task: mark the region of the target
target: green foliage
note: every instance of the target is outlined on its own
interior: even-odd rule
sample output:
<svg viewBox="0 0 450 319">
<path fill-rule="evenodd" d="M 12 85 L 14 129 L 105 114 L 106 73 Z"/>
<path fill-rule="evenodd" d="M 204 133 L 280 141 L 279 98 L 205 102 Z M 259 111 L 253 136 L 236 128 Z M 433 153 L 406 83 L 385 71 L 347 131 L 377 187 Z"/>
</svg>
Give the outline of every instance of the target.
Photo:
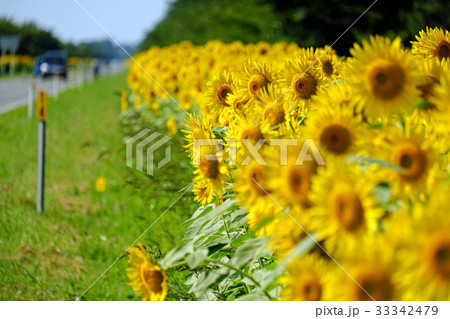
<svg viewBox="0 0 450 319">
<path fill-rule="evenodd" d="M 329 45 L 336 41 L 349 26 L 375 1 L 373 0 L 344 1 L 340 0 L 295 0 L 291 1 L 261 0 L 242 1 L 224 0 L 178 0 L 173 3 L 167 15 L 146 37 L 138 49 L 144 50 L 153 45 L 164 46 L 185 40 L 189 40 L 195 44 L 202 44 L 212 39 L 219 39 L 225 42 L 239 40 L 245 43 L 264 41 L 273 42 L 285 40 L 296 42 L 303 47 Z M 360 41 L 372 34 L 381 34 L 389 37 L 400 36 L 406 45 L 421 30 L 428 26 L 448 27 L 447 13 L 450 9 L 450 3 L 442 0 L 409 0 L 387 1 L 379 0 L 334 46 L 340 55 L 346 55 L 355 41 Z"/>
<path fill-rule="evenodd" d="M 62 49 L 62 43 L 54 36 L 52 31 L 42 29 L 32 22 L 28 22 L 21 25 L 15 24 L 12 20 L 5 18 L 0 18 L 0 35 L 19 35 L 19 46 L 17 54 L 36 56 L 41 54 L 47 50 L 55 50 Z"/>
<path fill-rule="evenodd" d="M 247 43 L 252 43 L 260 41 L 267 41 L 272 42 L 282 37 L 279 26 L 280 20 L 274 12 L 271 4 L 261 0 L 236 1 L 232 0 L 212 0 L 208 1 L 198 0 L 180 0 L 173 3 L 166 16 L 146 37 L 139 47 L 141 51 L 153 45 L 165 46 L 187 40 L 195 44 L 202 44 L 212 39 L 217 39 L 227 43 L 237 40 Z"/>
<path fill-rule="evenodd" d="M 278 299 L 279 290 L 275 280 L 283 273 L 288 262 L 294 256 L 301 256 L 313 248 L 315 244 L 314 237 L 307 237 L 296 246 L 291 254 L 282 261 L 275 263 L 275 256 L 267 249 L 268 238 L 258 237 L 246 227 L 247 213 L 245 209 L 237 205 L 235 200 L 229 199 L 219 206 L 212 204 L 200 208 L 184 223 L 189 225 L 184 235 L 183 244 L 172 249 L 159 261 L 161 265 L 169 275 L 169 290 L 171 299 L 182 300 L 273 300 Z"/>
</svg>

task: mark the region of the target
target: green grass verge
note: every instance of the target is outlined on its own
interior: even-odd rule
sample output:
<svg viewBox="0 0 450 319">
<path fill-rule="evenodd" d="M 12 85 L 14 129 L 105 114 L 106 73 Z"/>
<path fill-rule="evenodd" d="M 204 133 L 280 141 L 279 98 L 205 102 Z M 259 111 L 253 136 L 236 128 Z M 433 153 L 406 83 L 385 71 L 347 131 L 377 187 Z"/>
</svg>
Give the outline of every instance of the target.
<svg viewBox="0 0 450 319">
<path fill-rule="evenodd" d="M 62 93 L 57 101 L 49 99 L 47 130 L 46 197 L 45 212 L 40 214 L 35 211 L 37 155 L 37 121 L 27 119 L 25 107 L 0 116 L 0 300 L 73 300 L 89 287 L 142 232 L 180 195 L 177 191 L 193 179 L 186 156 L 182 149 L 182 137 L 179 133 L 172 140 L 172 161 L 151 177 L 125 166 L 125 146 L 119 122 L 120 98 L 116 93 L 126 88 L 125 72 L 121 72 Z M 162 251 L 166 251 L 180 240 L 184 230 L 181 224 L 195 209 L 191 192 L 187 192 L 148 232 L 140 241 L 160 247 Z M 127 258 L 122 258 L 82 297 L 87 300 L 137 300 L 132 290 L 126 283 Z M 95 182 L 99 175 L 106 177 L 108 187 L 104 193 L 96 193 Z"/>
</svg>

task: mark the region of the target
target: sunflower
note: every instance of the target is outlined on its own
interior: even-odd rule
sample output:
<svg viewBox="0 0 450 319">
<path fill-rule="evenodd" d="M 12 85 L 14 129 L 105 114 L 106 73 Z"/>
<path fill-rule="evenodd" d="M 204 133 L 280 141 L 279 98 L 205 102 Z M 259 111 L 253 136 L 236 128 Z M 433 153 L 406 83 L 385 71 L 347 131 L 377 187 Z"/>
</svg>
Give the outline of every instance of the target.
<svg viewBox="0 0 450 319">
<path fill-rule="evenodd" d="M 200 162 L 197 168 L 193 173 L 197 176 L 193 179 L 197 182 L 203 183 L 207 185 L 216 195 L 220 199 L 225 188 L 225 182 L 227 177 L 228 171 L 226 164 L 223 162 L 222 157 L 223 155 L 219 153 L 215 153 L 208 154 L 207 158 L 204 153 L 200 153 Z"/>
<path fill-rule="evenodd" d="M 168 287 L 168 278 L 164 271 L 157 265 L 152 263 L 148 254 L 142 244 L 139 242 L 137 247 L 132 247 L 128 250 L 129 254 L 129 262 L 132 267 L 126 269 L 128 277 L 131 281 L 129 285 L 133 288 L 137 295 L 142 296 L 144 301 L 163 301 L 167 295 Z"/>
<path fill-rule="evenodd" d="M 273 216 L 281 210 L 272 199 L 269 195 L 272 191 L 268 186 L 268 171 L 269 167 L 263 163 L 253 160 L 247 165 L 239 165 L 237 169 L 233 172 L 234 181 L 233 185 L 233 189 L 236 193 L 236 196 L 241 206 L 245 206 L 249 214 L 248 222 L 251 230 L 255 230 L 259 224 L 267 218 Z M 265 149 L 259 152 L 264 160 L 267 157 Z"/>
<path fill-rule="evenodd" d="M 307 235 L 302 229 L 303 220 L 302 215 L 292 210 L 288 214 L 282 213 L 276 215 L 274 219 L 267 227 L 267 233 L 264 235 L 272 239 L 268 243 L 268 248 L 278 256 L 278 261 L 282 260 L 290 254 L 293 250 Z"/>
<path fill-rule="evenodd" d="M 190 92 L 182 90 L 178 95 L 178 98 L 179 104 L 184 110 L 188 110 L 191 108 L 192 102 L 192 97 Z"/>
<path fill-rule="evenodd" d="M 405 129 L 401 129 L 395 126 L 387 129 L 384 133 L 380 133 L 374 142 L 376 153 L 374 156 L 386 161 L 398 167 L 398 169 L 390 168 L 379 168 L 377 174 L 377 178 L 381 181 L 387 182 L 391 187 L 393 196 L 401 196 L 406 198 L 413 199 L 417 196 L 423 199 L 433 188 L 435 184 L 441 177 L 439 166 L 438 150 L 440 146 L 440 142 L 433 136 L 427 136 L 425 130 L 419 126 L 414 129 L 407 123 Z"/>
<path fill-rule="evenodd" d="M 204 114 L 210 117 L 212 121 L 218 120 L 220 125 L 224 126 L 226 125 L 231 114 L 233 110 L 230 106 L 227 101 L 227 97 L 233 93 L 233 89 L 236 81 L 233 74 L 225 70 L 226 71 L 220 72 L 211 78 L 207 85 L 205 95 L 207 102 L 208 114 Z"/>
<path fill-rule="evenodd" d="M 244 98 L 239 95 L 234 94 L 230 94 L 227 98 L 227 102 L 233 109 L 236 115 L 241 116 L 245 116 L 248 110 L 253 110 L 249 106 L 249 100 L 245 100 Z"/>
<path fill-rule="evenodd" d="M 312 97 L 310 105 L 310 111 L 317 111 L 321 110 L 325 108 L 338 108 L 347 109 L 353 112 L 354 116 L 361 115 L 361 111 L 362 107 L 360 103 L 354 98 L 355 92 L 353 86 L 347 81 L 339 81 L 334 84 L 328 85 L 326 90 L 322 90 L 316 95 Z"/>
<path fill-rule="evenodd" d="M 278 279 L 278 283 L 283 287 L 281 291 L 281 300 L 290 301 L 323 301 L 326 294 L 324 291 L 329 289 L 328 284 L 329 281 L 330 265 L 317 254 L 310 254 L 300 257 L 295 257 L 287 266 L 287 273 Z"/>
<path fill-rule="evenodd" d="M 160 115 L 160 104 L 158 102 L 154 101 L 151 105 L 152 112 L 155 117 L 159 117 Z"/>
<path fill-rule="evenodd" d="M 330 47 L 327 46 L 321 49 L 317 49 L 315 54 L 317 57 L 317 63 L 315 66 L 315 68 L 321 76 L 329 81 L 334 81 L 340 74 L 341 62 L 335 51 Z"/>
<path fill-rule="evenodd" d="M 269 159 L 268 164 L 271 169 L 268 187 L 273 190 L 273 197 L 284 207 L 290 207 L 301 210 L 308 207 L 310 203 L 308 197 L 311 188 L 313 175 L 316 173 L 317 165 L 316 161 L 305 161 L 302 163 L 299 162 L 299 157 L 302 151 L 303 144 L 300 140 L 296 145 L 287 145 L 287 150 L 286 154 L 282 154 L 282 150 L 272 151 L 272 155 Z"/>
<path fill-rule="evenodd" d="M 192 159 L 193 163 L 199 163 L 199 158 L 200 152 L 204 150 L 194 145 L 196 140 L 212 140 L 213 138 L 211 131 L 211 126 L 202 116 L 198 116 L 194 113 L 190 113 L 187 118 L 183 124 L 187 129 L 180 130 L 185 134 L 185 140 L 189 143 L 184 146 L 190 158 Z M 214 148 L 208 147 L 207 154 L 214 152 Z"/>
<path fill-rule="evenodd" d="M 203 206 L 207 205 L 213 201 L 213 191 L 210 185 L 207 181 L 203 180 L 200 180 L 196 181 L 193 187 L 193 192 L 195 196 L 194 200 L 198 202 Z"/>
<path fill-rule="evenodd" d="M 431 102 L 431 101 L 435 95 L 435 89 L 440 84 L 445 73 L 449 71 L 449 63 L 443 63 L 436 59 L 431 60 L 426 60 L 419 64 L 419 68 L 421 72 L 420 78 L 420 82 L 417 87 L 420 93 L 420 100 L 418 100 L 417 105 L 411 117 L 411 121 L 422 123 L 429 123 L 434 119 L 438 112 L 435 104 Z"/>
<path fill-rule="evenodd" d="M 441 78 L 441 83 L 435 86 L 434 95 L 430 99 L 431 103 L 436 106 L 438 112 L 436 115 L 436 123 L 438 127 L 439 132 L 448 135 L 449 131 L 448 129 L 450 124 L 450 74 L 447 74 Z"/>
<path fill-rule="evenodd" d="M 329 286 L 334 287 L 339 287 L 339 289 L 329 289 L 330 294 L 327 296 L 330 300 L 343 301 L 395 301 L 400 300 L 402 293 L 402 289 L 399 283 L 399 271 L 397 266 L 398 262 L 395 257 L 395 251 L 391 248 L 390 243 L 383 238 L 379 237 L 373 239 L 361 241 L 359 248 L 358 253 L 346 254 L 341 263 L 345 272 L 341 269 L 336 268 L 334 272 L 330 276 Z"/>
<path fill-rule="evenodd" d="M 244 100 L 258 100 L 258 93 L 263 89 L 268 87 L 268 85 L 274 82 L 274 77 L 270 68 L 266 64 L 257 62 L 257 61 L 250 59 L 244 64 L 244 71 L 239 78 L 239 80 L 237 83 L 238 90 L 237 94 Z"/>
<path fill-rule="evenodd" d="M 258 145 L 262 146 L 266 144 L 266 140 L 268 132 L 268 127 L 262 127 L 261 118 L 239 115 L 237 115 L 230 121 L 228 129 L 226 133 L 226 140 L 228 144 L 230 155 L 235 163 L 240 164 L 244 161 L 248 162 L 253 157 L 249 150 L 252 145 L 256 148 Z M 234 148 L 234 151 L 230 148 Z"/>
<path fill-rule="evenodd" d="M 298 107 L 302 112 L 306 109 L 312 96 L 318 93 L 322 85 L 322 77 L 316 70 L 313 63 L 304 53 L 302 55 L 292 58 L 286 62 L 285 68 L 281 71 L 280 84 L 283 92 L 285 92 L 285 98 L 290 104 L 290 110 L 294 110 Z"/>
<path fill-rule="evenodd" d="M 261 91 L 258 95 L 258 101 L 254 104 L 256 104 L 255 110 L 259 113 L 255 114 L 260 118 L 262 114 L 263 121 L 262 126 L 265 127 L 265 132 L 274 127 L 280 131 L 282 127 L 287 128 L 289 124 L 290 119 L 288 107 L 283 98 L 280 91 L 275 85 L 271 84 L 266 88 Z"/>
<path fill-rule="evenodd" d="M 319 150 L 324 154 L 338 156 L 345 156 L 356 153 L 357 149 L 357 139 L 361 136 L 363 129 L 362 120 L 360 116 L 354 115 L 352 110 L 348 108 L 332 107 L 321 107 L 316 111 L 311 111 L 304 122 L 303 137 L 310 138 L 319 143 Z"/>
<path fill-rule="evenodd" d="M 398 253 L 401 273 L 400 281 L 405 290 L 403 299 L 408 300 L 425 300 L 450 301 L 450 238 L 449 234 L 450 224 L 448 213 L 448 189 L 441 188 L 437 191 L 447 191 L 446 193 L 439 193 L 439 199 L 433 196 L 433 201 L 429 200 L 429 204 L 418 204 L 414 205 L 412 214 L 415 218 L 411 218 L 409 212 L 402 214 L 395 220 L 386 226 L 388 234 L 401 232 L 396 237 L 400 242 L 399 244 L 400 248 Z"/>
<path fill-rule="evenodd" d="M 417 58 L 422 59 L 437 58 L 440 60 L 450 60 L 450 32 L 437 27 L 433 29 L 426 26 L 426 31 L 420 31 L 418 36 L 416 36 L 417 41 L 411 41 L 412 47 L 412 52 Z"/>
<path fill-rule="evenodd" d="M 382 216 L 382 212 L 372 192 L 372 184 L 367 181 L 364 175 L 355 168 L 349 168 L 340 158 L 333 161 L 327 161 L 327 166 L 318 168 L 318 174 L 313 178 L 312 187 L 309 198 L 312 206 L 309 212 L 310 221 L 309 223 L 311 231 L 317 231 L 319 240 L 326 239 L 325 245 L 331 251 L 340 251 L 344 249 L 355 251 L 361 238 L 368 237 L 374 233 L 377 227 L 378 219 Z"/>
<path fill-rule="evenodd" d="M 177 127 L 177 123 L 174 117 L 171 116 L 167 121 L 166 124 L 168 131 L 170 136 L 174 136 L 177 132 L 178 128 Z"/>
<path fill-rule="evenodd" d="M 121 94 L 121 112 L 123 112 L 127 110 L 128 106 L 128 92 L 126 91 L 122 91 Z"/>
<path fill-rule="evenodd" d="M 103 176 L 99 176 L 96 181 L 95 186 L 96 191 L 102 193 L 100 192 L 104 192 L 106 189 L 106 180 Z"/>
<path fill-rule="evenodd" d="M 357 43 L 350 51 L 354 59 L 350 60 L 351 73 L 351 82 L 355 90 L 355 98 L 364 104 L 364 108 L 365 114 L 371 119 L 376 119 L 386 116 L 396 115 L 407 110 L 409 106 L 415 105 L 419 93 L 416 87 L 418 83 L 418 73 L 415 62 L 412 56 L 402 48 L 400 38 L 396 38 L 394 41 L 378 36 L 374 37 L 370 37 L 370 42 L 363 41 L 362 47 Z"/>
</svg>

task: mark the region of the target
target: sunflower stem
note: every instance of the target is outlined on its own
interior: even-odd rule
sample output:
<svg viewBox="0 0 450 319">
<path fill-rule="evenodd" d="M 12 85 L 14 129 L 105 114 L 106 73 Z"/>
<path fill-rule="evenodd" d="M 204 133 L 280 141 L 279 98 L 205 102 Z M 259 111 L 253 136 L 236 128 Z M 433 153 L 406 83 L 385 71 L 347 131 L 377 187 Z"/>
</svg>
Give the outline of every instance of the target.
<svg viewBox="0 0 450 319">
<path fill-rule="evenodd" d="M 251 280 L 257 287 L 261 287 L 261 285 L 250 275 L 231 265 L 220 261 L 208 258 L 204 260 L 206 261 L 205 262 L 215 263 L 226 267 L 238 273 L 243 277 L 245 277 Z M 268 300 L 272 300 L 272 299 L 265 289 L 263 289 L 264 294 L 270 299 Z"/>
<path fill-rule="evenodd" d="M 225 229 L 228 239 L 230 239 L 230 236 L 228 226 L 223 214 L 221 214 L 221 217 L 223 221 Z"/>
</svg>

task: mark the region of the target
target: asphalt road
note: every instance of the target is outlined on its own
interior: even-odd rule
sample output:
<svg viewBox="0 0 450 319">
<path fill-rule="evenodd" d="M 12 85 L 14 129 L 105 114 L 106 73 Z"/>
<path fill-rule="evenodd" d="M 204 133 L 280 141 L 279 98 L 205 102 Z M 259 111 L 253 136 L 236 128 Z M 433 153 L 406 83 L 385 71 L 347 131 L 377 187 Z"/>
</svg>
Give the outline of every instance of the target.
<svg viewBox="0 0 450 319">
<path fill-rule="evenodd" d="M 54 78 L 50 77 L 45 79 L 38 77 L 18 77 L 10 79 L 0 79 L 0 114 L 5 113 L 19 107 L 26 106 L 28 102 L 29 89 L 33 82 L 35 85 L 35 93 L 39 90 L 45 90 L 49 96 L 55 96 L 56 87 L 59 87 L 58 93 L 68 88 L 77 86 L 93 78 L 92 73 L 93 72 L 77 70 L 73 70 L 72 72 L 69 71 L 67 80 L 59 79 L 58 84 L 54 83 Z M 123 67 L 123 63 L 111 65 L 107 68 L 103 68 L 100 72 L 100 75 L 105 75 L 119 71 Z"/>
</svg>

